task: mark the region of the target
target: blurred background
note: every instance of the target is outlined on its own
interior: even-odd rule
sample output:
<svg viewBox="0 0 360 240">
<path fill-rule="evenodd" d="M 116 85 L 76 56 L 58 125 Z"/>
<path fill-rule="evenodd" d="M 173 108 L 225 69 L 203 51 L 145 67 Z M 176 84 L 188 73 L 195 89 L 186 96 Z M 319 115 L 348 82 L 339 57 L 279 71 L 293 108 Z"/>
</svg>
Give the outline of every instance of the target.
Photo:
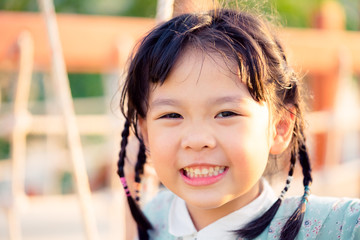
<svg viewBox="0 0 360 240">
<path fill-rule="evenodd" d="M 136 42 L 157 23 L 182 12 L 211 8 L 212 1 L 175 0 L 173 7 L 173 0 L 52 0 L 9 0 L 0 2 L 0 239 L 131 239 L 133 229 L 125 227 L 132 224 L 124 204 L 124 195 L 116 174 L 116 163 L 123 120 L 118 107 L 123 72 L 128 56 Z M 291 63 L 303 78 L 308 91 L 308 144 L 314 170 L 313 194 L 333 196 L 360 197 L 360 2 L 356 0 L 302 0 L 226 1 L 231 6 L 255 8 L 271 16 L 284 28 L 279 30 Z M 154 175 L 150 168 L 147 172 L 148 182 L 143 185 L 149 192 L 144 201 L 152 196 L 157 189 L 153 187 Z M 51 25 L 51 12 L 46 18 L 46 3 L 55 6 L 58 21 Z M 303 192 L 299 173 L 289 195 Z M 275 190 L 282 188 L 285 178 L 280 174 L 279 181 L 272 181 Z M 60 37 L 49 29 L 58 30 Z M 62 48 L 55 44 L 57 38 Z"/>
</svg>

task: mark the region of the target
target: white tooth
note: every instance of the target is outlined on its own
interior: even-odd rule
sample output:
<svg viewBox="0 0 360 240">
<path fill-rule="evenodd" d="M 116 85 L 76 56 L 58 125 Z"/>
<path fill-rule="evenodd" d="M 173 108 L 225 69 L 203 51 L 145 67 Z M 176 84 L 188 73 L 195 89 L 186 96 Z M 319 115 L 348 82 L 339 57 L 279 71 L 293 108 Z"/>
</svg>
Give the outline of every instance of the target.
<svg viewBox="0 0 360 240">
<path fill-rule="evenodd" d="M 215 176 L 217 176 L 219 173 L 216 169 L 213 174 Z"/>
<path fill-rule="evenodd" d="M 213 173 L 214 172 L 214 168 L 212 167 L 210 167 L 209 170 L 210 173 Z"/>
<path fill-rule="evenodd" d="M 224 169 L 220 169 L 219 172 L 220 174 L 224 172 Z"/>
<path fill-rule="evenodd" d="M 204 168 L 202 170 L 202 174 L 205 175 L 207 175 L 209 172 L 209 170 Z"/>
<path fill-rule="evenodd" d="M 213 176 L 213 172 L 210 172 L 209 175 L 210 177 Z"/>
<path fill-rule="evenodd" d="M 201 174 L 200 169 L 195 169 L 194 172 L 196 175 Z"/>
<path fill-rule="evenodd" d="M 190 178 L 192 178 L 194 177 L 194 173 L 192 172 L 190 172 L 190 176 L 189 174 Z"/>
<path fill-rule="evenodd" d="M 193 173 L 194 172 L 193 168 L 190 168 L 190 172 Z"/>
<path fill-rule="evenodd" d="M 219 166 L 216 166 L 214 170 L 217 171 L 219 171 Z"/>
</svg>

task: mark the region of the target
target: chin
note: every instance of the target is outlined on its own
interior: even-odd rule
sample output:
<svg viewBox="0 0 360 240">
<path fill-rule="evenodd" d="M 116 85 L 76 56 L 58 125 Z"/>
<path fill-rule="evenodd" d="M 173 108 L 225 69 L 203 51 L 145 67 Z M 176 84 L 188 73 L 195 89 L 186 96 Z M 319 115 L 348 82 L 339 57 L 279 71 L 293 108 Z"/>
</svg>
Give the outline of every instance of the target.
<svg viewBox="0 0 360 240">
<path fill-rule="evenodd" d="M 188 204 L 199 209 L 206 210 L 211 210 L 216 209 L 226 204 L 227 203 L 217 202 L 211 202 L 205 201 L 207 202 L 201 201 L 197 202 L 187 202 L 187 204 Z"/>
<path fill-rule="evenodd" d="M 223 197 L 222 198 L 220 193 L 217 193 L 213 194 L 199 194 L 195 196 L 183 196 L 185 197 L 180 196 L 186 203 L 188 205 L 201 209 L 215 209 L 220 207 L 226 204 L 231 200 Z"/>
</svg>

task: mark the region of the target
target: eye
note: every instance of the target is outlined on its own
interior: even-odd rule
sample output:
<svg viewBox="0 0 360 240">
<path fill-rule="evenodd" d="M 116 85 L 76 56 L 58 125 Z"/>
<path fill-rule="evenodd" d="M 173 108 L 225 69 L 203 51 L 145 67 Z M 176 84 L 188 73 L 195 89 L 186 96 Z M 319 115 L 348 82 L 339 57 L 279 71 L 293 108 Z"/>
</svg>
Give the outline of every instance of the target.
<svg viewBox="0 0 360 240">
<path fill-rule="evenodd" d="M 226 118 L 240 115 L 231 111 L 223 111 L 216 115 L 216 118 Z"/>
<path fill-rule="evenodd" d="M 183 118 L 180 114 L 176 113 L 170 113 L 163 115 L 159 118 L 162 119 L 174 119 Z"/>
</svg>

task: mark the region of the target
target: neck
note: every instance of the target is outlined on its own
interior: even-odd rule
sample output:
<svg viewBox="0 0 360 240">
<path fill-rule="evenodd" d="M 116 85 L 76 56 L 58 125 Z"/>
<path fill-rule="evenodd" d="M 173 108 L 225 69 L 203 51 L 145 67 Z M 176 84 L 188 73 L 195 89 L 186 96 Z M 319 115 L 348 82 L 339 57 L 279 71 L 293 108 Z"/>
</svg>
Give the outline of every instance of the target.
<svg viewBox="0 0 360 240">
<path fill-rule="evenodd" d="M 207 209 L 199 208 L 195 206 L 187 205 L 188 210 L 192 219 L 194 225 L 197 230 L 198 231 L 204 228 L 212 223 L 245 206 L 254 200 L 259 196 L 262 191 L 261 184 L 261 180 L 257 184 L 246 193 L 220 206 L 215 208 Z"/>
</svg>

